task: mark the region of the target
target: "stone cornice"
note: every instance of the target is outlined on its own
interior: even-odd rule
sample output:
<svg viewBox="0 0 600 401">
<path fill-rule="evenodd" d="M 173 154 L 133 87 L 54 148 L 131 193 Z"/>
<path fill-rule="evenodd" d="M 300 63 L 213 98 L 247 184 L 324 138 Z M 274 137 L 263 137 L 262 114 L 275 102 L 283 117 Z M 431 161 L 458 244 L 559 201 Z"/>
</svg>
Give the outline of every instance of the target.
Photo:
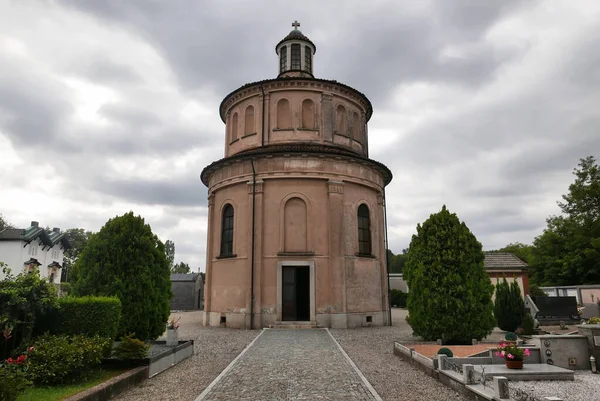
<svg viewBox="0 0 600 401">
<path fill-rule="evenodd" d="M 351 99 L 361 105 L 366 115 L 367 123 L 371 117 L 373 109 L 371 103 L 367 97 L 356 89 L 336 81 L 313 78 L 281 77 L 283 78 L 270 79 L 247 84 L 237 89 L 226 96 L 221 103 L 219 107 L 220 116 L 223 122 L 226 122 L 226 113 L 236 103 L 248 97 L 262 94 L 261 87 L 266 92 L 274 90 L 285 89 L 313 89 L 325 91 L 329 94 L 337 94 Z"/>
</svg>

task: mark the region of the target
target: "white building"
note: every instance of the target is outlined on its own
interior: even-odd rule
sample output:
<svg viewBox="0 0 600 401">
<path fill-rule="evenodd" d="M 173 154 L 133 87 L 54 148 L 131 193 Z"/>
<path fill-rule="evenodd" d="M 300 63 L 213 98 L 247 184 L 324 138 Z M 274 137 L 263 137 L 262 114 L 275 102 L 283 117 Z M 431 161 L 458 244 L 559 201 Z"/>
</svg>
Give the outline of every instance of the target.
<svg viewBox="0 0 600 401">
<path fill-rule="evenodd" d="M 5 263 L 11 270 L 11 274 L 16 275 L 24 271 L 30 271 L 36 266 L 38 267 L 41 277 L 46 278 L 52 283 L 59 284 L 61 279 L 61 270 L 63 263 L 64 251 L 70 248 L 70 244 L 64 233 L 61 233 L 59 228 L 55 228 L 51 231 L 47 231 L 40 227 L 38 222 L 32 221 L 31 226 L 25 229 L 18 229 L 8 228 L 0 231 L 0 261 Z M 5 278 L 5 274 L 0 269 L 0 280 Z"/>
</svg>

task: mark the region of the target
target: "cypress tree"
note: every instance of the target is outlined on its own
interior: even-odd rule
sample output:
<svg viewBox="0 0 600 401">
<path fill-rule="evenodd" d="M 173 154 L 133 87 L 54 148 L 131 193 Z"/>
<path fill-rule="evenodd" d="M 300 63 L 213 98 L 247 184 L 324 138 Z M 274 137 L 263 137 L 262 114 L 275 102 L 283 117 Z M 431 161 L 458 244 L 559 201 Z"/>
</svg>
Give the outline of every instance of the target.
<svg viewBox="0 0 600 401">
<path fill-rule="evenodd" d="M 518 283 L 514 281 L 509 285 L 505 276 L 502 282 L 498 282 L 496 288 L 496 295 L 494 307 L 494 314 L 499 328 L 504 331 L 513 332 L 522 324 L 525 312 L 524 311 L 524 303 Z"/>
<path fill-rule="evenodd" d="M 73 268 L 73 291 L 75 295 L 116 296 L 121 300 L 122 312 L 117 338 L 132 333 L 141 340 L 155 339 L 164 332 L 170 312 L 169 300 L 171 296 L 170 270 L 163 243 L 153 234 L 149 225 L 144 223 L 144 219 L 130 212 L 109 220 L 98 233 L 92 235 L 79 257 Z"/>
<path fill-rule="evenodd" d="M 417 234 L 413 235 L 404 269 L 404 276 L 410 289 L 407 304 L 409 312 L 408 321 L 415 334 L 426 340 L 442 339 L 445 343 L 468 344 L 473 338 L 481 339 L 487 336 L 495 326 L 492 300 L 493 286 L 484 267 L 484 256 L 482 246 L 464 223 L 460 222 L 456 214 L 450 213 L 444 205 L 440 212 L 432 215 L 421 225 L 417 225 Z"/>
</svg>

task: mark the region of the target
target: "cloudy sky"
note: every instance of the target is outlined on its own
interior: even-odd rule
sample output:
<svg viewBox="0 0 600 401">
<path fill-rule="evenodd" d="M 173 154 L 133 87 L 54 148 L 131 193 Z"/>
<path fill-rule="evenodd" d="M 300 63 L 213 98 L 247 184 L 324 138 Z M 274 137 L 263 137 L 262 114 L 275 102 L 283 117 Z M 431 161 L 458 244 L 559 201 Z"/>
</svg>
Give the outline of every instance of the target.
<svg viewBox="0 0 600 401">
<path fill-rule="evenodd" d="M 218 104 L 227 93 L 247 82 L 276 77 L 278 64 L 273 46 L 290 31 L 293 20 L 301 21 L 301 30 L 316 43 L 315 76 L 341 81 L 365 93 L 373 101 L 374 113 L 369 126 L 370 156 L 388 165 L 395 175 L 387 191 L 390 246 L 396 254 L 408 245 L 417 225 L 445 204 L 469 226 L 487 250 L 518 241 L 529 243 L 544 229 L 546 216 L 559 212 L 556 202 L 573 181 L 572 170 L 583 156 L 600 154 L 600 3 L 596 0 L 455 0 L 289 1 L 96 0 L 0 0 L 0 211 L 11 223 L 24 228 L 34 219 L 44 226 L 98 230 L 110 218 L 132 210 L 143 216 L 162 240 L 172 239 L 176 246 L 176 258 L 204 271 L 206 239 L 206 189 L 198 179 L 202 168 L 223 155 L 224 126 L 218 115 Z"/>
</svg>

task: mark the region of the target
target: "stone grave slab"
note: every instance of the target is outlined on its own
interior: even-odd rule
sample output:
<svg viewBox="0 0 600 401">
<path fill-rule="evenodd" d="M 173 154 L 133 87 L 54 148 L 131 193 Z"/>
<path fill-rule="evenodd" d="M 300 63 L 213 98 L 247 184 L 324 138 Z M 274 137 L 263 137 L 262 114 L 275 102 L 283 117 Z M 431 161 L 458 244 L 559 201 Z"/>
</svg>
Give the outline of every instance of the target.
<svg viewBox="0 0 600 401">
<path fill-rule="evenodd" d="M 509 369 L 504 365 L 497 364 L 493 365 L 474 365 L 474 371 L 481 373 L 485 372 L 485 376 L 502 376 L 514 381 L 541 380 L 574 380 L 574 371 L 547 364 L 524 364 L 523 369 Z"/>
</svg>

